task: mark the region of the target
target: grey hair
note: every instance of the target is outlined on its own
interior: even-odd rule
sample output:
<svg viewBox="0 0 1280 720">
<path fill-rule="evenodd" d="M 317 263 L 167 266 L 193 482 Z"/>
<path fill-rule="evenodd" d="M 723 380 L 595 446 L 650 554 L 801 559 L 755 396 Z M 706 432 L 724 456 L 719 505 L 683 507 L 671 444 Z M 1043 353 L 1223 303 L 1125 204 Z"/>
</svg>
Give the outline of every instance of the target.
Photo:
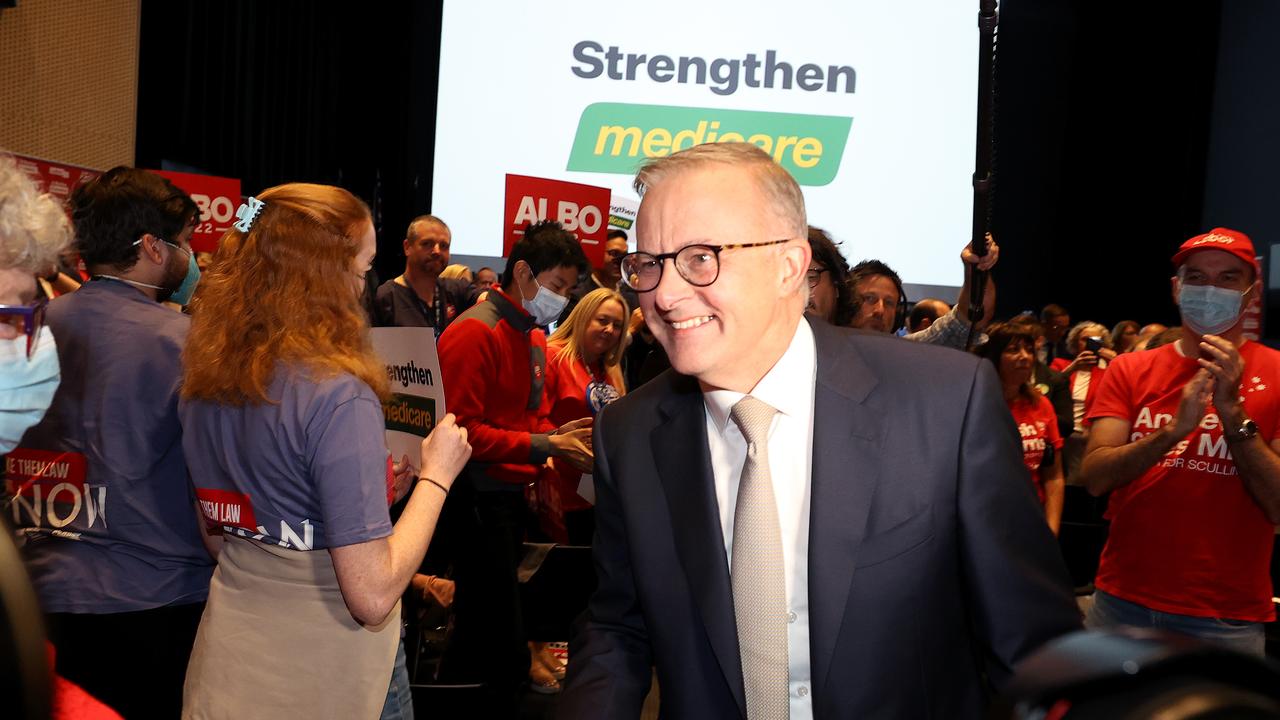
<svg viewBox="0 0 1280 720">
<path fill-rule="evenodd" d="M 36 186 L 17 166 L 13 158 L 0 153 L 0 269 L 15 269 L 34 274 L 43 274 L 55 267 L 60 253 L 69 246 L 72 236 L 71 226 L 64 208 L 52 196 L 39 193 Z"/>
<path fill-rule="evenodd" d="M 765 151 L 755 144 L 742 142 L 717 142 L 694 146 L 671 155 L 649 159 L 642 165 L 635 178 L 634 188 L 642 197 L 647 189 L 659 184 L 665 178 L 681 171 L 712 164 L 748 166 L 755 170 L 760 189 L 771 202 L 776 215 L 789 225 L 794 238 L 806 239 L 808 225 L 803 195 L 795 179 Z"/>
<path fill-rule="evenodd" d="M 1099 332 L 1091 334 L 1101 337 L 1104 348 L 1112 348 L 1113 345 L 1110 331 L 1100 323 L 1086 320 L 1078 323 L 1069 330 L 1066 340 L 1068 350 L 1074 352 L 1074 348 L 1082 335 L 1090 328 L 1098 328 Z"/>
</svg>

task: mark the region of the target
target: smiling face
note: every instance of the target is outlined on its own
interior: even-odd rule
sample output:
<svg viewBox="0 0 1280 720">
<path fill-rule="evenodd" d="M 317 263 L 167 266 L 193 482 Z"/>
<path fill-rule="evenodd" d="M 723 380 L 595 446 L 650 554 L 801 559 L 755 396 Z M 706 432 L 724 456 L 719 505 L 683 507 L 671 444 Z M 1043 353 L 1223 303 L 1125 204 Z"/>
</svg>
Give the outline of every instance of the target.
<svg viewBox="0 0 1280 720">
<path fill-rule="evenodd" d="M 998 373 L 1004 383 L 1022 385 L 1030 380 L 1035 361 L 1034 348 L 1027 341 L 1015 338 L 1006 347 L 1000 357 Z"/>
<path fill-rule="evenodd" d="M 778 216 L 751 168 L 715 162 L 677 171 L 646 191 L 637 217 L 638 251 L 654 254 L 671 253 L 691 244 L 720 245 L 765 242 L 791 237 L 792 242 L 774 246 L 723 250 L 719 256 L 719 276 L 706 288 L 692 285 L 677 272 L 673 261 L 664 260 L 660 282 L 654 290 L 638 294 L 647 325 L 665 349 L 676 372 L 696 377 L 703 386 L 749 392 L 785 351 L 803 311 L 805 274 L 811 260 L 807 241 Z"/>
<path fill-rule="evenodd" d="M 583 343 L 583 352 L 588 362 L 591 363 L 612 351 L 621 339 L 624 320 L 623 308 L 616 300 L 608 300 L 603 302 L 588 322 Z"/>
</svg>

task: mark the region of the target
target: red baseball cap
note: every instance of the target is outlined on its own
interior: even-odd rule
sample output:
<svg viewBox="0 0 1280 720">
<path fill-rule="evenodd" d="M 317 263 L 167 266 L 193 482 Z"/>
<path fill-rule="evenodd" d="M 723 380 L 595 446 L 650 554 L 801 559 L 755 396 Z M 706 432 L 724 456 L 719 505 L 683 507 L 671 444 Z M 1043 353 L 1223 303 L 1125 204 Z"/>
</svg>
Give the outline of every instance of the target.
<svg viewBox="0 0 1280 720">
<path fill-rule="evenodd" d="M 1190 255 L 1199 251 L 1214 250 L 1225 252 L 1240 258 L 1254 268 L 1256 274 L 1260 275 L 1261 271 L 1251 239 L 1244 233 L 1226 228 L 1218 227 L 1207 233 L 1193 237 L 1184 242 L 1172 259 L 1174 266 L 1181 266 Z"/>
</svg>

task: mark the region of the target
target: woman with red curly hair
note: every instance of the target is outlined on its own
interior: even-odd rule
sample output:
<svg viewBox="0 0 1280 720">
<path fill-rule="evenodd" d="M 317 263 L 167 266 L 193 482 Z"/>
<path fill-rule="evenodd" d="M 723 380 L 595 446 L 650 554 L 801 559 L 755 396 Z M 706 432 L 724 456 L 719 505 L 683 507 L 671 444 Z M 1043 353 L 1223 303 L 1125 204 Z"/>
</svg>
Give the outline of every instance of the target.
<svg viewBox="0 0 1280 720">
<path fill-rule="evenodd" d="M 377 247 L 367 206 L 344 189 L 322 185 L 290 184 L 268 189 L 242 211 L 245 218 L 226 234 L 193 307 L 193 322 L 184 353 L 184 384 L 180 406 L 185 448 L 199 506 L 209 524 L 222 528 L 224 541 L 187 674 L 183 718 L 294 717 L 412 717 L 399 634 L 399 599 L 422 559 L 449 487 L 471 452 L 464 432 L 447 415 L 422 445 L 420 478 L 394 528 L 388 517 L 392 472 L 384 441 L 381 403 L 388 393 L 385 367 L 372 352 L 359 294 Z"/>
</svg>

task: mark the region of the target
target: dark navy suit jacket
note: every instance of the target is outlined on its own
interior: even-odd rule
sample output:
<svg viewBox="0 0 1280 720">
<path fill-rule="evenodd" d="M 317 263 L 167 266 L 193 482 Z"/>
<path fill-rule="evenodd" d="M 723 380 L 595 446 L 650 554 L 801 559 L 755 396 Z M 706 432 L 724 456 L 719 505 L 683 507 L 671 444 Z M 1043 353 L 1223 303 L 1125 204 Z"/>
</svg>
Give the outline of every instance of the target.
<svg viewBox="0 0 1280 720">
<path fill-rule="evenodd" d="M 967 718 L 983 716 L 991 687 L 1008 680 L 1013 664 L 1049 639 L 1079 628 L 1079 617 L 1061 555 L 1045 521 L 1021 458 L 1020 442 L 991 363 L 958 352 L 812 322 L 817 356 L 808 576 L 812 698 L 815 718 Z M 695 380 L 669 371 L 609 407 L 595 425 L 597 531 L 594 554 L 599 584 L 578 637 L 571 644 L 569 673 L 559 707 L 560 718 L 637 718 L 655 666 L 664 718 L 745 718 L 744 694 L 727 563 L 710 465 L 703 400 Z"/>
</svg>

